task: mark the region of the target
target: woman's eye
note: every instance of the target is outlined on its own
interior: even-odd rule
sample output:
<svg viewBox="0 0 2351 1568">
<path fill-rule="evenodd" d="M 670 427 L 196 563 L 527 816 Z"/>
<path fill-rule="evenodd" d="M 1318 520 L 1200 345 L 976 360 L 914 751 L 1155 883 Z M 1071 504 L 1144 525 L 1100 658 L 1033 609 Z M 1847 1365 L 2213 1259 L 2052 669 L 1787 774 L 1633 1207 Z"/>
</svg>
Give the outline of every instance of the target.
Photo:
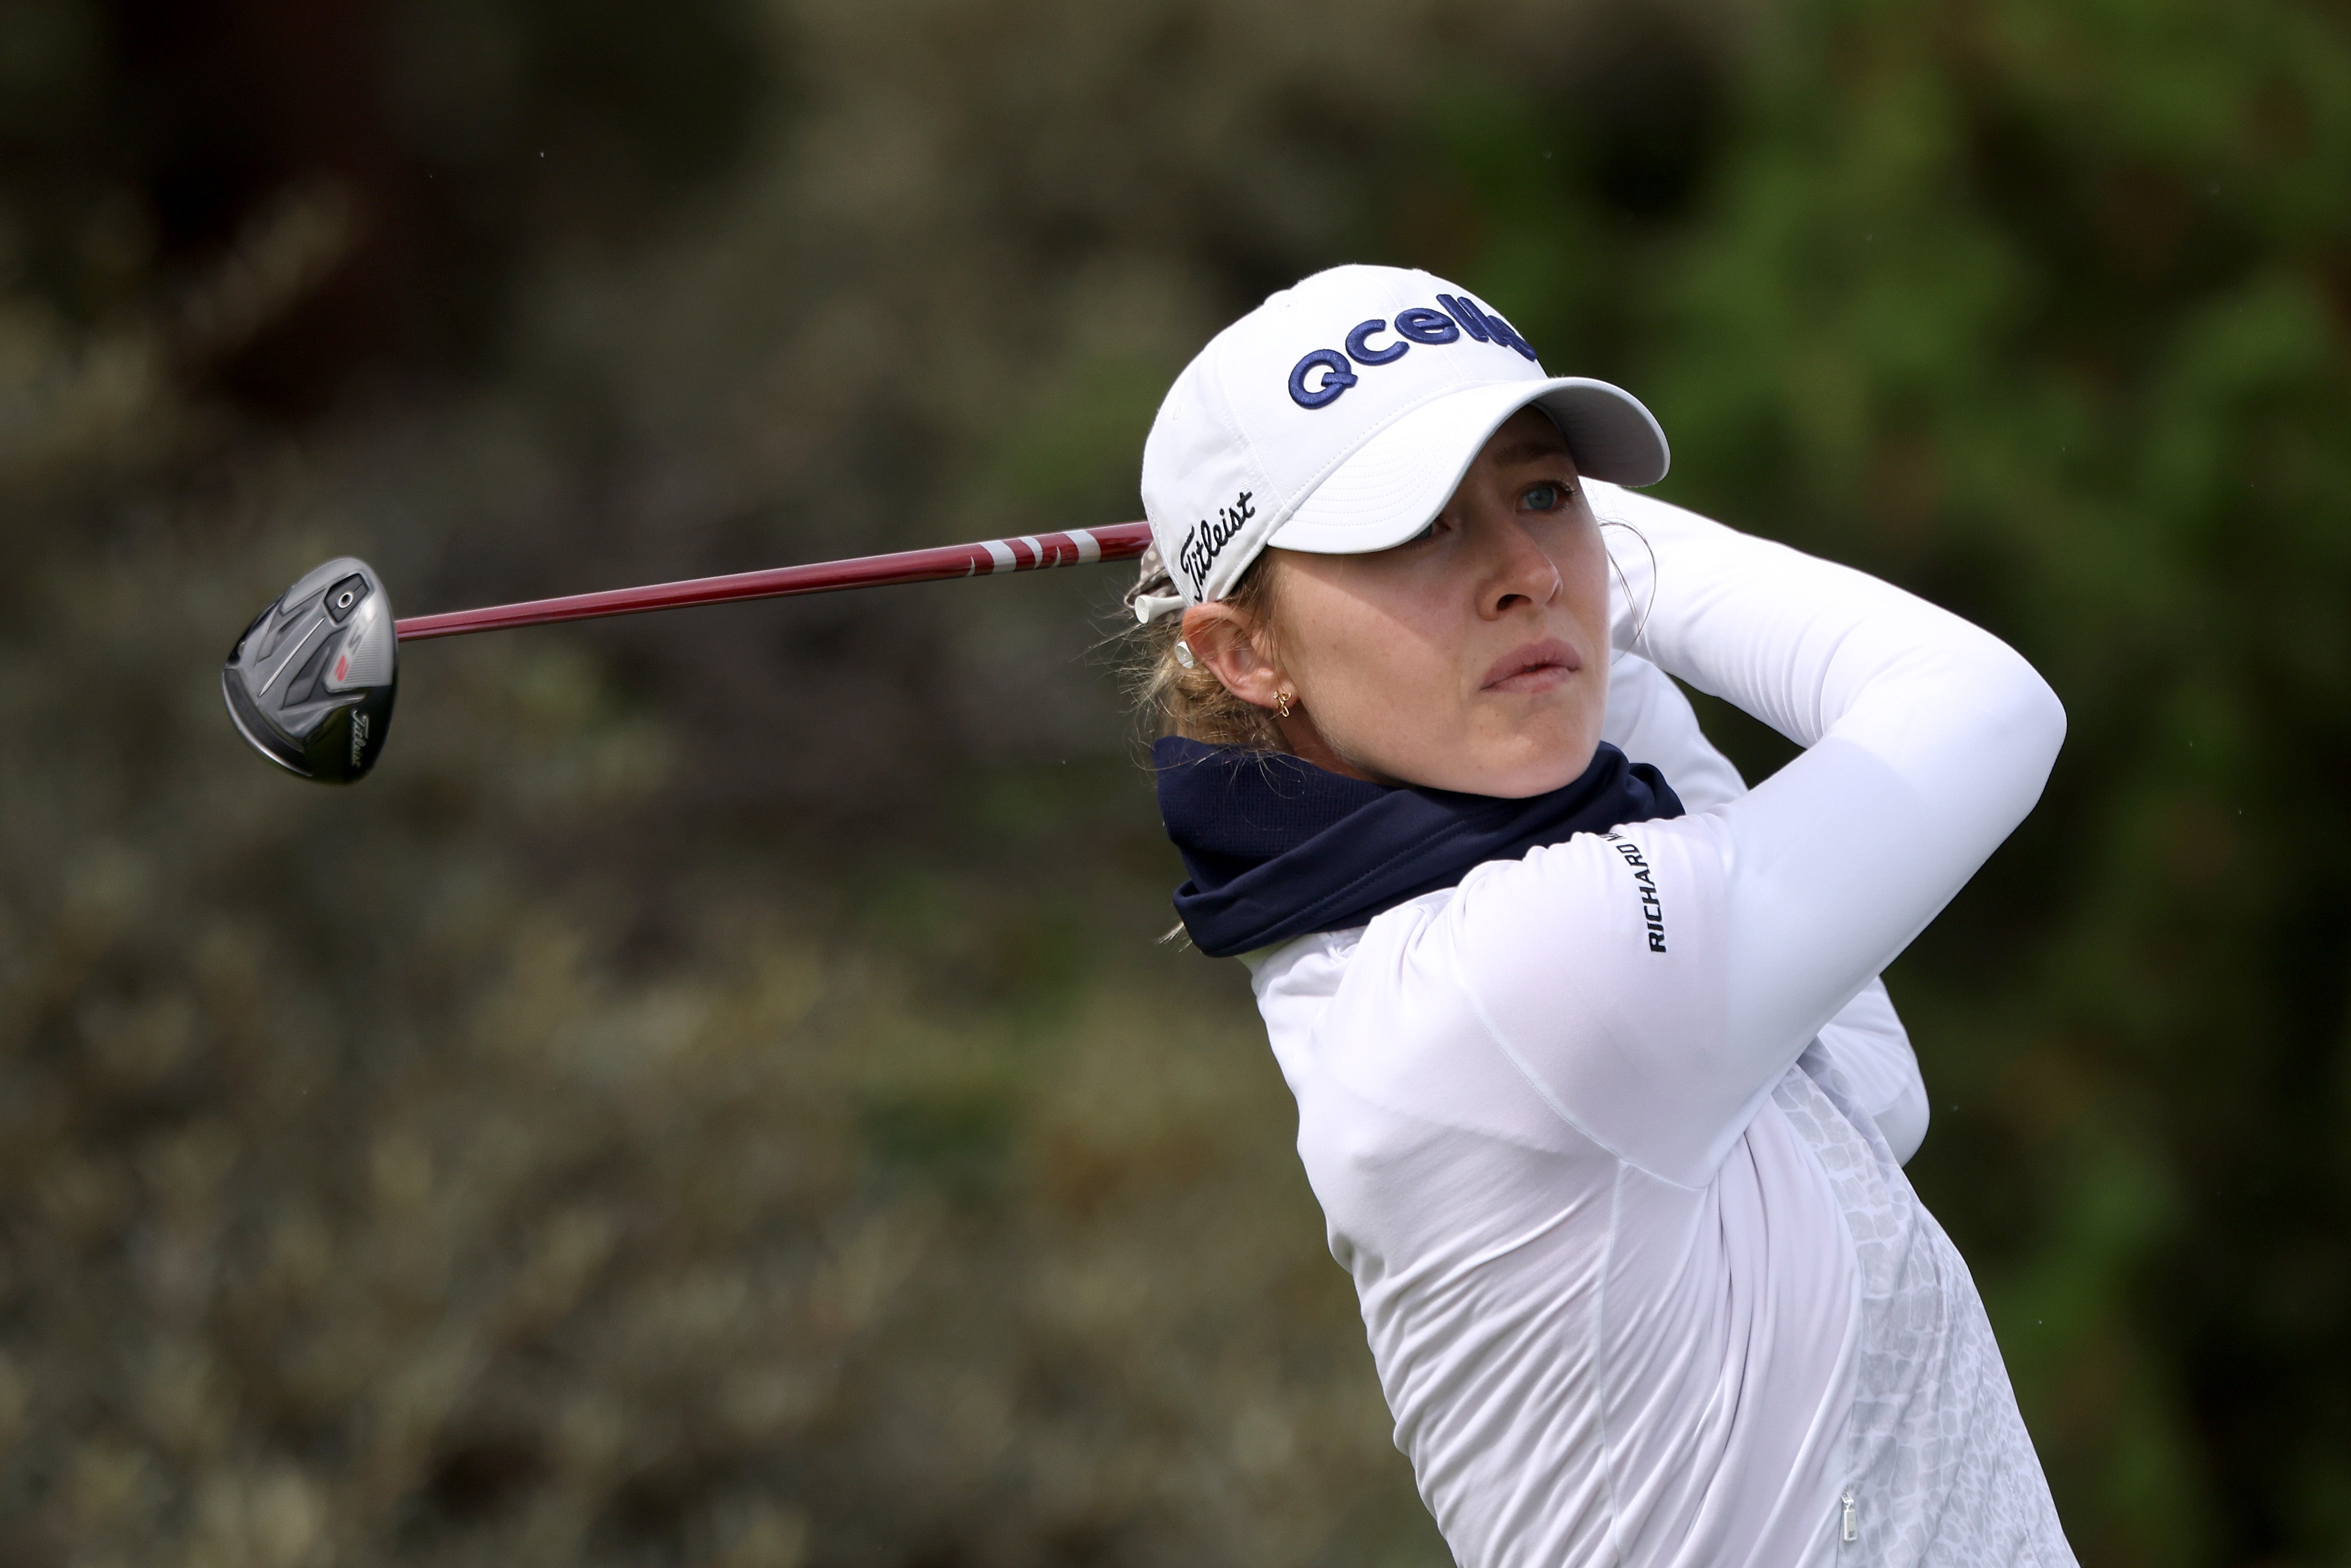
<svg viewBox="0 0 2351 1568">
<path fill-rule="evenodd" d="M 1521 504 L 1527 509 L 1541 511 L 1554 510 L 1564 505 L 1571 492 L 1565 486 L 1548 483 L 1531 486 L 1522 494 Z"/>
<path fill-rule="evenodd" d="M 1415 545 L 1427 541 L 1435 537 L 1437 526 L 1433 520 L 1428 526 L 1402 542 L 1404 546 Z"/>
</svg>

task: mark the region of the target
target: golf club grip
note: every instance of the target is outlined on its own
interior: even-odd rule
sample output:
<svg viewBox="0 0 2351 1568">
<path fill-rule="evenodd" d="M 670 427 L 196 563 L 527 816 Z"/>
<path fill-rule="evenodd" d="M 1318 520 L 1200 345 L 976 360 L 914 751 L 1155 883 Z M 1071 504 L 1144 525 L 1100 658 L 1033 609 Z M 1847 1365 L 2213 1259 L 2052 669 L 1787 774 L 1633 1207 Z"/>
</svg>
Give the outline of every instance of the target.
<svg viewBox="0 0 2351 1568">
<path fill-rule="evenodd" d="M 1139 522 L 797 566 L 409 618 L 395 622 L 397 640 L 406 642 L 521 626 L 609 617 L 684 607 L 1137 559 L 1150 545 L 1150 525 Z"/>
</svg>

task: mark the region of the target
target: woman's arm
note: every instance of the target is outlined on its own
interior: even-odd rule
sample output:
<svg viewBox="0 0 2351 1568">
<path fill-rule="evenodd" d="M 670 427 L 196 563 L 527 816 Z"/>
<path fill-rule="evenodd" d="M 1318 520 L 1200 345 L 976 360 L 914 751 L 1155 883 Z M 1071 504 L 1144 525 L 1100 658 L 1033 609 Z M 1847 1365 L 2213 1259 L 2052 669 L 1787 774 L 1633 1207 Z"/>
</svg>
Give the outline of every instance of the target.
<svg viewBox="0 0 2351 1568">
<path fill-rule="evenodd" d="M 1603 737 L 1634 760 L 1657 766 L 1688 812 L 1708 811 L 1748 792 L 1736 768 L 1707 737 L 1687 696 L 1668 675 L 1637 653 L 1624 652 L 1614 658 Z M 1922 1144 L 1929 1121 L 1928 1098 L 1915 1053 L 1881 978 L 1874 978 L 1821 1030 L 1816 1040 L 1901 1162 L 1907 1163 Z"/>
<path fill-rule="evenodd" d="M 1728 699 L 1807 748 L 1804 756 L 1719 813 L 1736 849 L 1732 913 L 1731 988 L 1745 1031 L 1779 1034 L 1830 1009 L 1911 941 L 2038 800 L 2064 736 L 2064 713 L 2053 693 L 2022 658 L 1988 633 L 1896 588 L 1637 494 L 1594 484 L 1593 504 L 1640 533 L 1649 548 L 1617 550 L 1631 601 L 1616 629 L 1624 644 L 1701 690 Z M 1832 974 L 1846 980 L 1834 1000 L 1822 993 Z"/>
<path fill-rule="evenodd" d="M 1444 916 L 1426 932 L 1479 1023 L 1553 1112 L 1621 1155 L 1677 1182 L 1706 1180 L 1800 1051 L 1939 911 L 2037 800 L 2064 734 L 2064 712 L 2044 682 L 1998 639 L 1892 586 L 1645 497 L 1591 485 L 1595 511 L 1637 528 L 1646 541 L 1615 548 L 1630 590 L 1619 642 L 1698 688 L 1729 699 L 1808 748 L 1755 790 L 1694 815 L 1573 840 L 1472 873 Z"/>
</svg>

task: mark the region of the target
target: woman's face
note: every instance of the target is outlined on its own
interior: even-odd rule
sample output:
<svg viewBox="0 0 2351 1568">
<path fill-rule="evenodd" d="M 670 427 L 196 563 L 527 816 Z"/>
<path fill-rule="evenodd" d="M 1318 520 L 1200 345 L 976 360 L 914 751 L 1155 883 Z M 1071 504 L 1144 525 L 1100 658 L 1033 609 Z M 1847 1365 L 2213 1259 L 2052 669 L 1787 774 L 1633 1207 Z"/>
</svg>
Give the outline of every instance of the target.
<svg viewBox="0 0 2351 1568">
<path fill-rule="evenodd" d="M 1276 637 L 1221 602 L 1186 611 L 1185 639 L 1237 695 L 1270 709 L 1288 692 L 1291 715 L 1280 724 L 1292 749 L 1307 760 L 1353 778 L 1522 799 L 1565 785 L 1587 768 L 1598 744 L 1609 677 L 1607 559 L 1563 439 L 1545 414 L 1530 408 L 1511 417 L 1486 444 L 1428 532 L 1386 551 L 1349 556 L 1273 550 Z"/>
</svg>

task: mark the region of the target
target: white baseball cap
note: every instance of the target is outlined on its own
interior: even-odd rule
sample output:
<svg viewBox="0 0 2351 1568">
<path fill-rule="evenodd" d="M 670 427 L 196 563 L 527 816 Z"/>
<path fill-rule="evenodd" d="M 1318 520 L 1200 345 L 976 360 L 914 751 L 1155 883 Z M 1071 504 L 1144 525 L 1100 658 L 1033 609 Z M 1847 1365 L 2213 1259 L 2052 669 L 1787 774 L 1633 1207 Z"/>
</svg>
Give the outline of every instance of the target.
<svg viewBox="0 0 2351 1568">
<path fill-rule="evenodd" d="M 1628 486 L 1653 485 L 1667 474 L 1670 453 L 1661 427 L 1637 399 L 1605 382 L 1545 375 L 1531 347 L 1505 320 L 1458 287 L 1417 270 L 1353 264 L 1321 272 L 1275 295 L 1217 335 L 1176 378 L 1144 444 L 1141 496 L 1173 593 L 1147 588 L 1134 601 L 1140 620 L 1223 597 L 1268 545 L 1320 554 L 1368 553 L 1398 545 L 1430 525 L 1494 430 L 1522 407 L 1541 406 L 1561 429 L 1580 474 Z"/>
</svg>

